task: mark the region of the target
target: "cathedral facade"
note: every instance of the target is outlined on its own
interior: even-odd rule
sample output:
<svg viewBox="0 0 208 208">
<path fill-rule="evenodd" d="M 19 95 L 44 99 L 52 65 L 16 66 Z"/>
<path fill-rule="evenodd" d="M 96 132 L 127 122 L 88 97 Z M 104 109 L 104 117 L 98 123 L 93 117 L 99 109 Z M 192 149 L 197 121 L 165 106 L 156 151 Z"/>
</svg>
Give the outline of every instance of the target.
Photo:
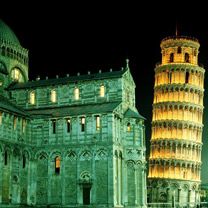
<svg viewBox="0 0 208 208">
<path fill-rule="evenodd" d="M 139 114 L 135 106 L 135 84 L 131 75 L 127 59 L 126 65 L 122 70 L 118 71 L 101 72 L 83 75 L 60 77 L 52 79 L 29 81 L 28 76 L 28 50 L 24 49 L 13 32 L 4 22 L 0 20 L 0 153 L 0 207 L 21 205 L 39 207 L 129 207 L 133 208 L 140 207 L 146 207 L 145 136 L 144 118 Z"/>
<path fill-rule="evenodd" d="M 199 43 L 197 39 L 180 36 L 164 38 L 161 43 L 162 63 L 156 65 L 155 72 L 154 98 L 153 105 L 152 131 L 149 164 L 149 173 L 148 177 L 149 183 L 149 201 L 154 204 L 167 204 L 167 206 L 186 207 L 198 207 L 200 203 L 200 185 L 202 137 L 202 132 L 203 126 L 202 122 L 203 112 L 204 80 L 204 75 L 205 71 L 203 67 L 198 64 Z"/>
</svg>

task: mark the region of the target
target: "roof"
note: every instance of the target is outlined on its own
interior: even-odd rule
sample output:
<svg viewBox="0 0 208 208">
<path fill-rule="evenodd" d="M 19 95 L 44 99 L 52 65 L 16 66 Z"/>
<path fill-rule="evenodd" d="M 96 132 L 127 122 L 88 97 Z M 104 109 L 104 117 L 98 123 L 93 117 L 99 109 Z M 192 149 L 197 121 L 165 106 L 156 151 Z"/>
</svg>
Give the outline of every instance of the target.
<svg viewBox="0 0 208 208">
<path fill-rule="evenodd" d="M 135 111 L 129 108 L 128 108 L 124 115 L 125 117 L 129 118 L 133 118 L 146 119 L 144 117 L 140 115 L 138 111 Z"/>
<path fill-rule="evenodd" d="M 27 110 L 27 111 L 30 115 L 37 116 L 39 115 L 44 116 L 42 115 L 53 117 L 72 116 L 84 115 L 89 114 L 96 114 L 112 112 L 114 111 L 120 103 L 121 102 L 109 102 L 111 103 L 92 104 L 82 105 L 68 106 L 54 107 L 38 109 Z"/>
<path fill-rule="evenodd" d="M 19 114 L 23 116 L 28 116 L 21 108 L 16 106 L 10 101 L 5 97 L 1 95 L 0 96 L 0 109 L 1 109 L 14 113 Z"/>
<path fill-rule="evenodd" d="M 89 74 L 74 76 L 63 77 L 54 79 L 41 80 L 33 81 L 29 81 L 25 83 L 15 83 L 8 87 L 8 89 L 12 90 L 15 89 L 19 89 L 32 88 L 46 86 L 62 84 L 74 83 L 77 81 L 86 81 L 104 79 L 117 78 L 122 77 L 122 76 L 126 71 L 128 69 L 122 69 L 124 70 L 117 71 L 103 72 L 101 73 Z"/>
<path fill-rule="evenodd" d="M 1 40 L 9 42 L 16 45 L 20 45 L 20 43 L 14 32 L 10 29 L 11 28 L 0 19 L 0 42 Z"/>
</svg>

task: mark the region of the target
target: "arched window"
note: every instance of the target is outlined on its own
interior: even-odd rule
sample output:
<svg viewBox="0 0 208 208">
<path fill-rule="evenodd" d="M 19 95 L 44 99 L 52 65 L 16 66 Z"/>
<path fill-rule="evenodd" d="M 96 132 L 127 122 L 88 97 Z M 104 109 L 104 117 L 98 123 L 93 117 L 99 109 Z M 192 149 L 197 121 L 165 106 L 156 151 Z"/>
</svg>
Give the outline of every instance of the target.
<svg viewBox="0 0 208 208">
<path fill-rule="evenodd" d="M 23 162 L 22 164 L 23 170 L 26 166 L 26 157 L 24 153 L 23 157 L 23 161 L 21 162 Z"/>
<path fill-rule="evenodd" d="M 185 77 L 185 83 L 189 83 L 189 72 L 186 72 Z"/>
<path fill-rule="evenodd" d="M 51 90 L 51 102 L 55 103 L 57 100 L 57 95 L 56 90 Z"/>
<path fill-rule="evenodd" d="M 76 87 L 74 90 L 74 98 L 75 100 L 79 100 L 79 95 L 80 97 L 79 92 L 79 88 Z"/>
<path fill-rule="evenodd" d="M 180 54 L 182 51 L 181 47 L 179 46 L 177 49 L 177 53 Z"/>
<path fill-rule="evenodd" d="M 84 132 L 85 130 L 85 124 L 86 120 L 85 122 L 85 117 L 81 117 L 81 131 Z"/>
<path fill-rule="evenodd" d="M 59 156 L 58 155 L 55 159 L 55 172 L 57 175 L 60 174 L 60 169 L 61 161 Z"/>
<path fill-rule="evenodd" d="M 21 69 L 16 68 L 12 69 L 11 74 L 11 76 L 12 80 L 20 82 L 24 82 L 24 79 L 22 74 L 20 70 Z"/>
<path fill-rule="evenodd" d="M 198 55 L 197 54 L 197 50 L 195 48 L 194 50 L 194 56 Z"/>
<path fill-rule="evenodd" d="M 56 120 L 52 120 L 52 133 L 55 134 L 56 134 Z"/>
<path fill-rule="evenodd" d="M 4 165 L 6 166 L 8 163 L 9 158 L 8 151 L 9 150 L 5 150 L 4 157 Z"/>
<path fill-rule="evenodd" d="M 67 118 L 66 121 L 67 129 L 67 133 L 70 133 L 71 129 L 71 122 L 70 118 Z"/>
<path fill-rule="evenodd" d="M 100 129 L 100 116 L 98 114 L 96 117 L 96 130 L 99 131 Z"/>
<path fill-rule="evenodd" d="M 188 63 L 191 61 L 189 60 L 190 58 L 188 53 L 185 53 L 185 62 Z"/>
<path fill-rule="evenodd" d="M 30 94 L 30 104 L 34 105 L 35 103 L 35 91 L 31 91 Z"/>
<path fill-rule="evenodd" d="M 129 122 L 127 125 L 127 132 L 130 132 L 131 130 L 131 124 Z"/>
<path fill-rule="evenodd" d="M 171 53 L 170 56 L 170 60 L 168 60 L 172 63 L 174 60 L 174 53 Z"/>
<path fill-rule="evenodd" d="M 105 89 L 104 85 L 101 85 L 100 88 L 100 97 L 104 97 L 105 95 Z"/>
</svg>

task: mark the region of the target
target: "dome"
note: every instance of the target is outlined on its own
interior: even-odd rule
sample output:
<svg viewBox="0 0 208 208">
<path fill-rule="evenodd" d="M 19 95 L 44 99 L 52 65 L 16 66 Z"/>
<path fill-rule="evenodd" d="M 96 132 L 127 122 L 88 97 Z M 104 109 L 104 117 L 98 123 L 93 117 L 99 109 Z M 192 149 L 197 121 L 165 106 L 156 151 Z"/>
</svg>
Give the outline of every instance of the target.
<svg viewBox="0 0 208 208">
<path fill-rule="evenodd" d="M 20 45 L 20 43 L 18 39 L 12 30 L 0 19 L 0 41 L 3 40 L 4 40 L 16 45 Z"/>
</svg>

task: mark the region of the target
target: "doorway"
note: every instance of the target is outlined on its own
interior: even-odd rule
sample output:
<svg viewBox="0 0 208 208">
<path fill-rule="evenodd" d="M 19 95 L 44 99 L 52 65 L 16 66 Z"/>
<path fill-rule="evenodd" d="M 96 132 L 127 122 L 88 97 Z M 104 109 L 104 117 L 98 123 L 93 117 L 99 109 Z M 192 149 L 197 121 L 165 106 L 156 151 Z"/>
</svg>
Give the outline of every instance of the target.
<svg viewBox="0 0 208 208">
<path fill-rule="evenodd" d="M 90 205 L 90 193 L 91 187 L 87 186 L 83 186 L 83 205 Z"/>
</svg>

